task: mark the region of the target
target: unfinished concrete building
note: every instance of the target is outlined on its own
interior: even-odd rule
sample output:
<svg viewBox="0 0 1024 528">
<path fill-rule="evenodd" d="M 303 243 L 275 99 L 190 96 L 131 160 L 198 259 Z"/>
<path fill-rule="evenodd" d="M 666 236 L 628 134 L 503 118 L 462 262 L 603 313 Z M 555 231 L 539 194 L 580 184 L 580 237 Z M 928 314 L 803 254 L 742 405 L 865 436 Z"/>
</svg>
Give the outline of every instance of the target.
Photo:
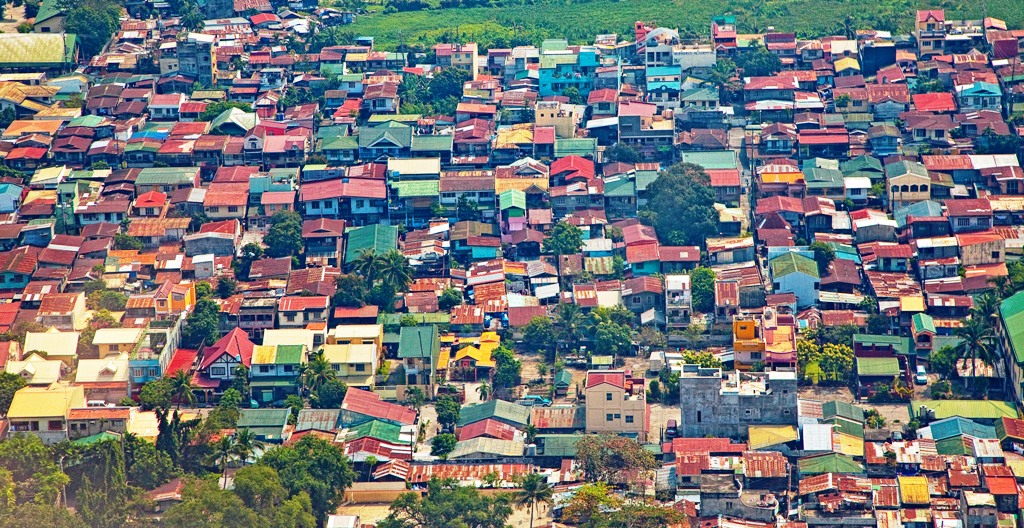
<svg viewBox="0 0 1024 528">
<path fill-rule="evenodd" d="M 776 371 L 764 373 L 748 373 L 736 371 L 723 373 L 720 368 L 703 368 L 697 365 L 683 365 L 679 380 L 680 400 L 682 415 L 679 430 L 680 436 L 694 438 L 709 437 L 747 438 L 749 425 L 796 425 L 798 388 L 796 373 L 792 371 Z"/>
</svg>

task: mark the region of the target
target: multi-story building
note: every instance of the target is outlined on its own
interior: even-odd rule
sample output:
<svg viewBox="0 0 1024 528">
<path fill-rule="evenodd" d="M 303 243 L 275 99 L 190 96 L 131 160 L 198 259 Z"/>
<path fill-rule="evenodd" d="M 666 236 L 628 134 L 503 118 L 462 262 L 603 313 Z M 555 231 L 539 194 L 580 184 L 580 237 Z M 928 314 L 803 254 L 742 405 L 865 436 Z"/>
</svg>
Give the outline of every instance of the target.
<svg viewBox="0 0 1024 528">
<path fill-rule="evenodd" d="M 918 45 L 919 55 L 923 57 L 943 53 L 946 34 L 945 16 L 944 10 L 923 10 L 917 11 L 915 30 L 915 35 Z"/>
<path fill-rule="evenodd" d="M 218 72 L 215 52 L 216 36 L 200 33 L 188 33 L 186 37 L 177 42 L 177 53 L 178 69 L 181 74 L 191 77 L 204 86 L 215 86 Z"/>
<path fill-rule="evenodd" d="M 723 374 L 720 368 L 703 368 L 697 365 L 683 365 L 679 380 L 680 404 L 682 413 L 679 432 L 682 437 L 719 437 L 746 438 L 748 425 L 797 425 L 797 377 L 795 371 L 777 371 L 762 373 L 744 373 L 737 371 Z"/>
<path fill-rule="evenodd" d="M 666 326 L 668 330 L 680 330 L 689 325 L 692 309 L 692 296 L 690 276 L 682 274 L 665 275 L 665 314 Z"/>
<path fill-rule="evenodd" d="M 586 412 L 586 433 L 615 434 L 635 438 L 641 442 L 646 442 L 647 435 L 650 430 L 650 415 L 646 399 L 645 380 L 628 375 L 623 371 L 590 371 L 587 375 L 585 386 Z"/>
</svg>

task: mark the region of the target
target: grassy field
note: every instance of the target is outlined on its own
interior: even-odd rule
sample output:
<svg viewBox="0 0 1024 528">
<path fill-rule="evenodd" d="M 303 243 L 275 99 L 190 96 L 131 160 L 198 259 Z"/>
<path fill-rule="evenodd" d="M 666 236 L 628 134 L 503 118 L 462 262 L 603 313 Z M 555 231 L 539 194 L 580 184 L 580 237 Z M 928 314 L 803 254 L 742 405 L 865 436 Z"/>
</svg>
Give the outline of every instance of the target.
<svg viewBox="0 0 1024 528">
<path fill-rule="evenodd" d="M 772 25 L 781 31 L 793 31 L 804 37 L 841 33 L 847 16 L 853 17 L 855 27 L 872 27 L 906 32 L 913 27 L 915 9 L 945 7 L 947 19 L 981 18 L 984 0 L 701 0 L 533 0 L 532 5 L 508 4 L 495 7 L 439 9 L 384 14 L 378 9 L 366 15 L 359 16 L 355 24 L 346 28 L 357 34 L 376 37 L 378 46 L 391 49 L 400 43 L 428 45 L 452 37 L 457 30 L 463 41 L 477 41 L 483 44 L 506 41 L 515 35 L 537 41 L 546 38 L 567 38 L 573 43 L 590 43 L 595 34 L 606 33 L 630 34 L 635 20 L 651 21 L 666 27 L 677 27 L 683 32 L 706 36 L 711 16 L 729 12 L 736 14 L 740 31 L 759 32 Z M 1012 27 L 1020 27 L 1024 21 L 1024 0 L 987 0 L 987 15 L 1005 20 Z"/>
</svg>

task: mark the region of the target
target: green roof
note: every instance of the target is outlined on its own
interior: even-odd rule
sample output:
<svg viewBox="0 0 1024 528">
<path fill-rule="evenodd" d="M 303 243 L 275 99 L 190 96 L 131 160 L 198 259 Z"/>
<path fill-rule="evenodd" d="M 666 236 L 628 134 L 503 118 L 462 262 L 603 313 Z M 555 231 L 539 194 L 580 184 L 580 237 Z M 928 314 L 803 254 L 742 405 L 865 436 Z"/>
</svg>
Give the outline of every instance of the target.
<svg viewBox="0 0 1024 528">
<path fill-rule="evenodd" d="M 87 116 L 82 116 L 72 119 L 67 125 L 67 127 L 79 127 L 94 128 L 106 124 L 107 122 L 105 118 L 95 115 L 85 115 Z"/>
<path fill-rule="evenodd" d="M 401 327 L 400 340 L 398 350 L 398 356 L 400 359 L 411 358 L 435 358 L 439 356 L 440 350 L 437 327 L 433 325 L 428 325 L 424 326 Z"/>
<path fill-rule="evenodd" d="M 421 119 L 422 115 L 420 114 L 375 114 L 368 118 L 367 122 L 371 124 L 376 124 L 388 121 L 392 121 L 415 124 Z"/>
<path fill-rule="evenodd" d="M 6 33 L 0 35 L 0 66 L 12 66 L 29 67 L 33 66 L 50 67 L 57 65 L 67 65 L 73 62 L 77 39 L 76 35 L 72 34 L 52 33 Z"/>
<path fill-rule="evenodd" d="M 439 180 L 413 180 L 411 181 L 405 181 L 393 182 L 391 185 L 397 192 L 398 197 L 402 199 L 409 198 L 435 197 L 439 195 Z"/>
<path fill-rule="evenodd" d="M 834 431 L 863 439 L 864 437 L 864 427 L 863 423 L 836 416 L 830 419 L 823 420 L 822 423 L 830 424 L 834 425 Z"/>
<path fill-rule="evenodd" d="M 902 355 L 909 355 L 911 351 L 911 339 L 907 337 L 870 334 L 855 334 L 853 337 L 853 342 L 855 346 L 859 344 L 863 347 L 891 347 L 895 353 Z"/>
<path fill-rule="evenodd" d="M 557 138 L 554 143 L 554 157 L 559 158 L 572 155 L 585 156 L 592 156 L 596 153 L 597 147 L 597 142 L 596 138 L 587 138 L 563 139 Z"/>
<path fill-rule="evenodd" d="M 378 324 L 387 325 L 398 325 L 402 318 L 410 317 L 414 318 L 419 325 L 427 325 L 446 324 L 450 322 L 450 313 L 434 312 L 432 313 L 401 313 L 379 314 L 377 320 Z M 398 334 L 395 334 L 394 342 L 398 343 Z M 387 333 L 384 340 L 387 341 Z"/>
<path fill-rule="evenodd" d="M 247 112 L 239 108 L 233 107 L 224 111 L 212 120 L 211 125 L 211 130 L 216 130 L 225 125 L 231 124 L 236 126 L 242 131 L 248 131 L 255 127 L 258 122 L 257 114 L 253 113 Z"/>
<path fill-rule="evenodd" d="M 563 458 L 575 458 L 576 454 L 576 444 L 584 436 L 577 434 L 545 434 L 541 435 L 536 435 L 537 455 L 539 456 Z"/>
<path fill-rule="evenodd" d="M 799 459 L 798 462 L 799 474 L 806 475 L 832 473 L 859 474 L 864 473 L 864 467 L 851 457 L 836 453 L 832 453 L 823 455 Z"/>
<path fill-rule="evenodd" d="M 859 357 L 855 359 L 858 376 L 885 377 L 893 377 L 899 375 L 900 371 L 898 359 L 895 357 Z"/>
<path fill-rule="evenodd" d="M 64 14 L 64 10 L 60 6 L 61 2 L 58 0 L 43 0 L 40 5 L 35 20 L 37 24 L 55 16 Z"/>
<path fill-rule="evenodd" d="M 933 422 L 928 425 L 931 433 L 929 437 L 937 441 L 956 436 L 968 435 L 975 438 L 992 439 L 1000 438 L 997 434 L 997 429 L 1002 426 L 1002 420 L 996 421 L 996 427 L 979 424 L 971 420 L 958 416 Z"/>
<path fill-rule="evenodd" d="M 398 232 L 397 227 L 374 224 L 352 229 L 347 233 L 346 263 L 351 263 L 365 250 L 369 250 L 377 254 L 382 254 L 398 247 Z"/>
<path fill-rule="evenodd" d="M 935 441 L 936 454 L 949 456 L 956 455 L 968 455 L 973 453 L 973 449 L 968 448 L 966 444 L 967 439 L 963 436 L 955 436 Z"/>
<path fill-rule="evenodd" d="M 850 176 L 860 172 L 872 172 L 881 175 L 884 170 L 881 161 L 872 156 L 866 155 L 861 155 L 841 163 L 841 169 L 845 176 Z"/>
<path fill-rule="evenodd" d="M 849 403 L 838 401 L 829 401 L 822 404 L 823 417 L 827 419 L 837 416 L 859 422 L 863 422 L 865 418 L 864 412 L 861 408 Z"/>
<path fill-rule="evenodd" d="M 283 428 L 287 423 L 291 412 L 290 409 L 241 409 L 239 413 L 239 418 L 236 425 L 236 429 L 273 427 L 279 427 Z"/>
<path fill-rule="evenodd" d="M 278 364 L 297 364 L 301 363 L 303 349 L 303 345 L 278 345 L 276 350 L 275 363 Z"/>
<path fill-rule="evenodd" d="M 1003 324 L 1003 328 L 1008 335 L 1008 340 L 1016 361 L 1018 365 L 1024 364 L 1024 292 L 1019 292 L 1014 295 L 1006 299 L 1000 304 L 999 313 Z"/>
<path fill-rule="evenodd" d="M 346 441 L 351 441 L 362 438 L 368 437 L 394 444 L 401 444 L 401 426 L 379 420 L 372 420 L 348 429 L 346 436 Z"/>
<path fill-rule="evenodd" d="M 784 254 L 771 259 L 770 264 L 773 278 L 783 277 L 798 272 L 815 278 L 819 278 L 819 273 L 817 263 L 812 259 L 803 255 L 793 252 L 788 252 Z"/>
<path fill-rule="evenodd" d="M 320 147 L 320 151 L 337 150 L 354 150 L 358 149 L 358 138 L 353 136 L 341 135 L 336 135 L 322 140 Z"/>
<path fill-rule="evenodd" d="M 556 386 L 564 386 L 569 387 L 572 383 L 573 377 L 571 372 L 567 370 L 563 369 L 555 374 L 554 382 Z"/>
<path fill-rule="evenodd" d="M 136 185 L 185 185 L 193 182 L 196 174 L 199 169 L 196 167 L 154 167 L 141 169 L 136 180 Z"/>
<path fill-rule="evenodd" d="M 460 427 L 486 419 L 491 418 L 512 424 L 525 426 L 529 421 L 531 413 L 530 408 L 501 400 L 492 400 L 485 403 L 466 406 L 462 407 L 459 420 L 457 425 Z"/>
<path fill-rule="evenodd" d="M 615 180 L 611 182 L 606 182 L 605 187 L 605 197 L 634 197 L 636 193 L 636 186 L 634 180 L 622 178 L 624 179 Z"/>
<path fill-rule="evenodd" d="M 908 405 L 913 416 L 919 415 L 922 406 L 934 412 L 935 419 L 943 419 L 958 416 L 974 420 L 996 420 L 1003 417 L 1018 418 L 1017 410 L 1013 403 L 993 400 L 915 400 Z"/>
<path fill-rule="evenodd" d="M 806 169 L 804 171 L 806 186 L 809 188 L 843 188 L 845 183 L 842 171 L 832 169 L 815 167 Z"/>
<path fill-rule="evenodd" d="M 516 189 L 510 189 L 503 192 L 499 195 L 499 209 L 504 210 L 512 208 L 526 209 L 526 196 L 524 192 Z"/>
<path fill-rule="evenodd" d="M 730 149 L 725 151 L 686 151 L 682 153 L 682 162 L 695 164 L 700 166 L 705 169 L 737 169 L 738 163 L 735 152 Z"/>
<path fill-rule="evenodd" d="M 412 137 L 411 152 L 436 152 L 441 151 L 450 152 L 453 147 L 453 142 L 454 136 L 450 135 L 420 135 Z"/>
<path fill-rule="evenodd" d="M 937 331 L 932 317 L 923 313 L 917 313 L 912 318 L 912 327 L 915 332 L 930 332 L 933 334 Z"/>
<path fill-rule="evenodd" d="M 99 433 L 74 440 L 72 443 L 78 446 L 87 446 L 92 445 L 109 440 L 116 440 L 120 439 L 120 436 L 109 432 L 104 431 Z"/>
<path fill-rule="evenodd" d="M 361 127 L 358 135 L 360 147 L 368 148 L 373 147 L 378 144 L 389 144 L 402 148 L 406 148 L 410 146 L 412 142 L 412 128 L 406 125 L 391 121 L 382 125 L 374 127 Z"/>
</svg>

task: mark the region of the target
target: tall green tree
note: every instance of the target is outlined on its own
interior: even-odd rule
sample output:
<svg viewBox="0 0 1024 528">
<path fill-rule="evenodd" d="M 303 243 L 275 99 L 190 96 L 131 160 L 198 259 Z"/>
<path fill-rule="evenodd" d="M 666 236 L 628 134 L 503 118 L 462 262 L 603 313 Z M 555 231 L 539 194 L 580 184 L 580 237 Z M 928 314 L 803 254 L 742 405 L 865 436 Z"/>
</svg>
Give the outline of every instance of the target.
<svg viewBox="0 0 1024 528">
<path fill-rule="evenodd" d="M 193 312 L 188 315 L 183 333 L 186 345 L 196 349 L 202 345 L 209 346 L 216 342 L 219 336 L 220 307 L 216 302 L 210 299 L 202 299 L 197 302 Z"/>
<path fill-rule="evenodd" d="M 460 418 L 461 404 L 449 395 L 439 397 L 435 403 L 435 408 L 437 415 L 438 424 L 447 429 L 454 427 Z"/>
<path fill-rule="evenodd" d="M 41 504 L 54 504 L 60 492 L 70 481 L 61 469 L 58 460 L 51 448 L 45 445 L 39 437 L 31 434 L 16 434 L 0 443 L 0 467 L 9 471 L 14 483 L 14 495 L 19 503 L 34 502 Z"/>
<path fill-rule="evenodd" d="M 0 373 L 0 415 L 6 415 L 10 407 L 16 392 L 28 384 L 23 377 L 17 374 L 8 372 Z"/>
<path fill-rule="evenodd" d="M 442 433 L 433 437 L 431 441 L 431 455 L 440 457 L 443 460 L 447 459 L 447 456 L 455 449 L 457 442 L 456 436 L 451 433 Z"/>
<path fill-rule="evenodd" d="M 83 477 L 83 484 L 77 494 L 77 510 L 88 525 L 95 528 L 118 528 L 126 524 L 128 512 L 125 505 L 130 495 L 127 484 L 123 446 L 121 441 L 108 440 L 91 447 L 84 461 L 87 469 L 87 475 Z"/>
<path fill-rule="evenodd" d="M 338 447 L 319 437 L 307 436 L 290 446 L 278 447 L 267 451 L 260 459 L 258 464 L 276 469 L 281 476 L 282 483 L 293 498 L 303 492 L 309 496 L 315 516 L 322 523 L 328 514 L 334 512 L 340 504 L 344 492 L 353 482 L 354 474 L 349 461 Z"/>
<path fill-rule="evenodd" d="M 485 528 L 507 528 L 507 521 L 512 513 L 512 498 L 507 494 L 501 493 L 491 496 L 481 494 L 476 488 L 460 485 L 454 480 L 441 480 L 435 478 L 428 482 L 426 493 L 422 496 L 418 493 L 404 493 L 392 503 L 388 517 L 378 523 L 377 528 L 443 528 L 462 527 Z"/>
<path fill-rule="evenodd" d="M 173 373 L 168 379 L 170 386 L 170 392 L 172 401 L 174 401 L 179 409 L 183 403 L 190 407 L 196 405 L 196 399 L 192 385 L 192 375 L 183 368 Z"/>
<path fill-rule="evenodd" d="M 544 251 L 559 255 L 576 254 L 580 252 L 583 244 L 583 234 L 581 229 L 565 221 L 560 221 L 554 225 L 550 234 L 544 240 L 542 244 Z"/>
<path fill-rule="evenodd" d="M 69 0 L 63 5 L 67 8 L 63 26 L 63 31 L 77 36 L 83 58 L 90 58 L 100 53 L 103 48 L 120 25 L 121 6 L 112 0 Z"/>
<path fill-rule="evenodd" d="M 266 254 L 273 258 L 297 256 L 302 252 L 303 244 L 301 218 L 297 212 L 285 210 L 280 210 L 271 217 L 269 230 L 263 241 L 267 246 Z"/>
<path fill-rule="evenodd" d="M 988 363 L 992 363 L 994 356 L 993 344 L 996 337 L 991 326 L 979 318 L 972 317 L 965 320 L 962 326 L 954 330 L 954 335 L 962 340 L 956 346 L 957 356 L 962 360 L 965 366 L 970 359 L 971 375 L 972 383 L 977 383 L 977 364 L 979 360 Z M 968 385 L 968 381 L 965 377 L 964 382 L 965 389 Z"/>
<path fill-rule="evenodd" d="M 533 318 L 523 329 L 523 338 L 522 343 L 528 350 L 537 351 L 546 351 L 554 349 L 556 338 L 556 331 L 551 318 L 539 316 Z"/>
<path fill-rule="evenodd" d="M 548 485 L 544 476 L 536 473 L 529 473 L 523 477 L 520 483 L 520 490 L 515 494 L 516 503 L 521 506 L 529 507 L 530 511 L 530 528 L 533 528 L 536 507 L 538 503 L 546 503 L 550 504 L 552 500 L 552 488 Z"/>
<path fill-rule="evenodd" d="M 718 214 L 714 207 L 715 193 L 710 184 L 710 177 L 700 166 L 686 163 L 678 163 L 662 171 L 657 178 L 648 188 L 649 200 L 641 215 L 643 220 L 650 223 L 656 230 L 659 240 L 667 244 L 705 246 L 707 238 L 718 234 Z"/>
<path fill-rule="evenodd" d="M 697 267 L 690 273 L 693 309 L 698 312 L 705 313 L 711 313 L 714 309 L 714 286 L 716 278 L 715 272 L 711 269 L 706 267 Z"/>
</svg>

